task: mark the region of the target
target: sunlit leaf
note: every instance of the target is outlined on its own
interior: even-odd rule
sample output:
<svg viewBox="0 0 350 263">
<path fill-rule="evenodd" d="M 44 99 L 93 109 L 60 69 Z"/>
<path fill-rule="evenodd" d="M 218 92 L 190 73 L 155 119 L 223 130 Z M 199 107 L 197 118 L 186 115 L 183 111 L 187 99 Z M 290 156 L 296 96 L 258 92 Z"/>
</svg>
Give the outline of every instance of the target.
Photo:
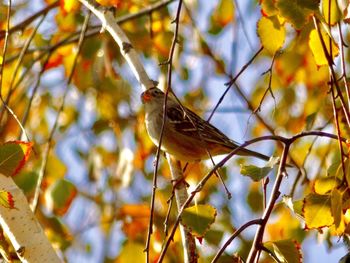
<svg viewBox="0 0 350 263">
<path fill-rule="evenodd" d="M 322 13 L 327 23 L 328 24 L 333 25 L 340 21 L 341 17 L 341 12 L 338 5 L 338 1 L 336 0 L 322 0 Z M 331 9 L 328 8 L 331 7 Z"/>
<path fill-rule="evenodd" d="M 75 12 L 79 10 L 80 6 L 81 5 L 79 1 L 71 0 L 60 0 L 60 5 L 61 9 L 66 13 L 64 14 L 71 12 Z"/>
<path fill-rule="evenodd" d="M 321 66 L 323 65 L 327 65 L 328 61 L 323 48 L 318 32 L 314 28 L 310 33 L 309 45 L 311 50 L 313 54 L 317 65 Z M 332 39 L 331 44 L 332 52 L 330 53 L 330 39 L 328 35 L 322 31 L 321 30 L 322 34 L 321 34 L 327 50 L 327 54 L 332 54 L 332 59 L 333 59 L 337 56 L 339 52 L 338 46 Z"/>
<path fill-rule="evenodd" d="M 0 173 L 1 173 L 7 176 L 12 176 L 17 174 L 27 161 L 29 157 L 33 144 L 32 142 L 12 141 L 13 142 L 8 142 L 4 144 L 0 145 Z"/>
<path fill-rule="evenodd" d="M 275 16 L 271 17 L 262 17 L 259 21 L 257 27 L 257 32 L 258 34 L 263 47 L 272 55 L 281 48 L 285 40 L 286 32 L 284 25 L 279 23 L 278 17 Z"/>
<path fill-rule="evenodd" d="M 0 205 L 6 208 L 13 209 L 15 208 L 15 202 L 11 193 L 7 191 L 0 190 Z"/>
<path fill-rule="evenodd" d="M 254 181 L 259 181 L 268 175 L 269 173 L 272 169 L 271 167 L 262 167 L 262 168 L 252 165 L 241 165 L 240 172 L 243 175 L 248 176 Z"/>
<path fill-rule="evenodd" d="M 195 205 L 185 209 L 181 217 L 182 219 L 182 223 L 186 226 L 190 228 L 195 236 L 198 237 L 203 237 L 205 234 L 209 229 L 211 225 L 215 220 L 217 213 L 215 208 L 209 205 Z"/>
<path fill-rule="evenodd" d="M 334 189 L 335 189 L 340 182 L 339 180 L 338 180 L 334 177 L 324 177 L 316 180 L 314 184 L 314 189 L 315 193 L 320 194 L 325 194 L 329 193 Z"/>
<path fill-rule="evenodd" d="M 275 256 L 279 259 L 281 263 L 300 263 L 302 262 L 302 258 L 301 247 L 297 242 L 289 239 L 285 240 L 272 241 L 264 243 L 264 247 L 265 245 L 269 250 L 273 252 Z"/>
<path fill-rule="evenodd" d="M 131 241 L 127 241 L 123 246 L 119 255 L 117 258 L 116 262 L 119 263 L 138 262 L 145 262 L 146 256 L 144 252 L 144 244 Z"/>
<path fill-rule="evenodd" d="M 331 197 L 330 195 L 308 194 L 304 200 L 303 211 L 306 224 L 306 227 L 310 229 L 317 228 L 321 228 L 327 226 L 331 226 L 334 222 L 331 209 Z"/>
</svg>

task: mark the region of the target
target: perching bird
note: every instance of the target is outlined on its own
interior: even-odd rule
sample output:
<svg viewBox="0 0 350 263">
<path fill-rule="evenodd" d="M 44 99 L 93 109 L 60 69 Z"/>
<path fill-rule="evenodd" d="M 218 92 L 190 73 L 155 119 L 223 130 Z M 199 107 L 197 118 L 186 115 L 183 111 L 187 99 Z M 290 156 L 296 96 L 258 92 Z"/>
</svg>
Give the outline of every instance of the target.
<svg viewBox="0 0 350 263">
<path fill-rule="evenodd" d="M 176 100 L 168 96 L 167 102 L 166 117 L 161 147 L 161 150 L 168 153 L 177 159 L 188 162 L 193 162 L 208 159 L 210 158 L 208 151 L 213 156 L 225 154 L 229 153 L 240 145 L 233 141 L 215 127 L 190 110 L 184 107 L 182 108 Z M 147 131 L 151 139 L 155 145 L 159 146 L 159 141 L 163 120 L 163 116 L 164 92 L 157 88 L 150 88 L 141 94 L 141 99 L 145 109 L 145 119 Z M 236 154 L 244 156 L 253 156 L 265 160 L 269 160 L 269 157 L 260 153 L 243 148 Z"/>
</svg>

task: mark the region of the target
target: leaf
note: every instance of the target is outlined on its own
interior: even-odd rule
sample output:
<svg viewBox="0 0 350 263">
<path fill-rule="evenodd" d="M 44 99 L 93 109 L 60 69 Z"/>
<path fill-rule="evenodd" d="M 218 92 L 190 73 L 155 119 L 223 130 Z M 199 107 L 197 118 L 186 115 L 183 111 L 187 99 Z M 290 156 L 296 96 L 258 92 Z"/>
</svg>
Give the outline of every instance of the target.
<svg viewBox="0 0 350 263">
<path fill-rule="evenodd" d="M 334 220 L 332 215 L 331 206 L 331 199 L 330 195 L 322 195 L 310 193 L 304 200 L 303 212 L 307 228 L 311 229 L 320 228 L 333 225 Z"/>
<path fill-rule="evenodd" d="M 306 118 L 306 130 L 311 130 L 313 126 L 317 116 L 317 112 L 313 112 L 315 113 L 309 114 Z"/>
<path fill-rule="evenodd" d="M 312 29 L 310 33 L 309 42 L 309 46 L 313 54 L 315 61 L 318 66 L 327 65 L 328 61 L 324 52 L 320 38 L 316 29 Z M 332 53 L 330 53 L 330 37 L 322 30 L 321 29 L 321 34 L 325 44 L 327 51 L 328 54 L 332 54 L 332 59 L 333 59 L 339 54 L 339 50 L 338 46 L 333 40 L 331 41 Z"/>
<path fill-rule="evenodd" d="M 45 199 L 47 208 L 52 212 L 59 215 L 64 215 L 67 211 L 75 197 L 77 193 L 77 190 L 75 186 L 70 182 L 65 179 L 59 179 L 48 188 L 45 193 Z"/>
<path fill-rule="evenodd" d="M 314 189 L 315 193 L 320 194 L 325 194 L 329 193 L 334 189 L 335 189 L 340 182 L 339 180 L 338 180 L 334 177 L 324 177 L 326 178 L 321 178 L 316 180 L 314 184 Z"/>
<path fill-rule="evenodd" d="M 125 234 L 129 240 L 134 240 L 142 237 L 148 227 L 150 213 L 150 209 L 148 205 L 144 204 L 126 204 L 121 207 L 117 216 L 117 218 L 123 220 L 123 225 L 122 229 Z"/>
<path fill-rule="evenodd" d="M 38 173 L 33 171 L 29 171 L 31 172 L 22 172 L 18 174 L 13 178 L 15 182 L 18 186 L 27 196 L 33 193 L 35 193 L 34 192 L 38 178 Z"/>
<path fill-rule="evenodd" d="M 337 229 L 340 225 L 342 217 L 342 194 L 338 189 L 334 189 L 331 194 L 331 203 L 332 213 L 334 220 L 334 224 Z"/>
<path fill-rule="evenodd" d="M 263 197 L 262 193 L 260 189 L 261 188 L 259 183 L 252 183 L 249 188 L 249 191 L 247 197 L 247 203 L 253 212 L 257 212 L 262 211 L 263 207 Z"/>
<path fill-rule="evenodd" d="M 210 229 L 206 232 L 205 237 L 205 239 L 207 243 L 215 246 L 218 246 L 220 243 L 224 234 L 225 233 L 221 230 Z"/>
<path fill-rule="evenodd" d="M 342 163 L 339 154 L 337 154 L 335 158 L 333 158 L 331 165 L 328 167 L 327 172 L 328 176 L 330 177 L 334 177 L 338 179 L 342 179 L 343 178 L 343 174 Z M 347 177 L 348 177 L 350 170 L 350 163 L 349 159 L 346 159 L 345 162 L 345 171 L 349 171 L 347 173 Z"/>
<path fill-rule="evenodd" d="M 276 5 L 280 12 L 280 15 L 284 17 L 287 21 L 291 22 L 294 27 L 298 30 L 302 28 L 309 20 L 310 16 L 312 15 L 314 11 L 318 10 L 319 1 L 317 0 L 277 0 Z"/>
<path fill-rule="evenodd" d="M 295 241 L 288 239 L 284 240 L 272 241 L 264 243 L 264 247 L 265 245 L 269 250 L 273 252 L 275 256 L 279 259 L 280 262 L 287 263 L 298 263 L 302 262 L 301 245 L 299 244 Z"/>
<path fill-rule="evenodd" d="M 281 48 L 285 40 L 286 35 L 286 31 L 284 25 L 280 24 L 279 20 L 278 20 L 277 16 L 273 16 L 271 17 L 262 17 L 259 21 L 257 27 L 257 32 L 258 34 L 263 47 L 272 55 Z"/>
<path fill-rule="evenodd" d="M 270 167 L 262 167 L 262 168 L 252 165 L 241 165 L 240 173 L 245 176 L 249 176 L 253 181 L 259 181 L 268 175 L 268 173 L 273 169 Z"/>
<path fill-rule="evenodd" d="M 221 1 L 217 4 L 215 9 L 211 17 L 211 23 L 209 31 L 209 33 L 213 34 L 217 34 L 220 33 L 223 28 L 234 19 L 234 5 L 232 0 L 219 0 Z"/>
<path fill-rule="evenodd" d="M 0 173 L 1 173 L 7 176 L 13 176 L 17 174 L 24 165 L 28 159 L 33 145 L 33 142 L 13 141 L 12 142 L 8 142 L 4 144 L 0 145 Z"/>
<path fill-rule="evenodd" d="M 196 237 L 203 237 L 208 230 L 209 230 L 210 226 L 215 220 L 217 213 L 215 208 L 209 205 L 194 205 L 194 206 L 186 208 L 183 213 L 181 217 L 182 221 L 183 224 L 191 229 Z"/>
<path fill-rule="evenodd" d="M 340 21 L 342 17 L 342 15 L 338 5 L 338 1 L 336 0 L 322 0 L 322 13 L 327 24 L 334 25 Z M 329 7 L 331 7 L 330 11 L 329 8 Z"/>
<path fill-rule="evenodd" d="M 260 4 L 261 6 L 261 11 L 263 15 L 268 17 L 277 15 L 278 14 L 278 10 L 275 5 L 275 1 L 273 0 L 261 0 Z"/>
<path fill-rule="evenodd" d="M 128 240 L 121 249 L 121 253 L 120 254 L 117 258 L 116 262 L 120 263 L 137 262 L 145 262 L 145 259 L 144 246 L 143 244 L 135 242 Z"/>
<path fill-rule="evenodd" d="M 13 209 L 15 208 L 15 203 L 13 197 L 11 193 L 6 191 L 0 190 L 0 205 L 6 208 Z"/>
<path fill-rule="evenodd" d="M 80 8 L 80 3 L 78 1 L 72 0 L 60 0 L 60 7 L 64 14 L 66 14 L 71 12 L 75 12 L 79 10 Z"/>
</svg>

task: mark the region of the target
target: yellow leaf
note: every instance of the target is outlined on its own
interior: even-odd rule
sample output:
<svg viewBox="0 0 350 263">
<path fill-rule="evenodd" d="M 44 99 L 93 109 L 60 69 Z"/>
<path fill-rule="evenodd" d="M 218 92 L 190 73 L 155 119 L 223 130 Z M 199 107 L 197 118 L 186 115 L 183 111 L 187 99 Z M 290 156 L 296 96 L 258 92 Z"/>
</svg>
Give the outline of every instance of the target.
<svg viewBox="0 0 350 263">
<path fill-rule="evenodd" d="M 322 13 L 325 19 L 325 20 L 328 24 L 333 25 L 340 21 L 341 17 L 341 12 L 338 6 L 337 0 L 322 0 Z M 330 6 L 330 11 L 329 9 Z"/>
<path fill-rule="evenodd" d="M 145 260 L 144 245 L 140 243 L 138 243 L 128 240 L 124 245 L 121 250 L 121 252 L 116 261 L 118 263 L 138 262 L 145 262 Z"/>
<path fill-rule="evenodd" d="M 321 228 L 327 226 L 331 226 L 334 222 L 331 209 L 331 199 L 330 195 L 309 194 L 304 200 L 303 211 L 307 229 Z"/>
<path fill-rule="evenodd" d="M 342 194 L 339 190 L 335 189 L 334 189 L 331 194 L 331 203 L 332 213 L 334 220 L 334 224 L 336 228 L 340 226 L 340 224 L 342 217 Z"/>
<path fill-rule="evenodd" d="M 196 205 L 189 207 L 185 208 L 185 209 L 182 215 L 182 224 L 188 227 L 192 230 L 192 234 L 196 236 L 197 237 L 203 237 L 210 227 L 214 222 L 217 214 L 217 212 L 215 208 L 209 205 Z"/>
<path fill-rule="evenodd" d="M 316 180 L 314 185 L 314 189 L 317 194 L 324 194 L 328 193 L 334 189 L 340 181 L 335 178 L 336 177 L 328 177 L 324 178 L 321 178 Z"/>
<path fill-rule="evenodd" d="M 223 27 L 233 20 L 234 16 L 234 5 L 232 0 L 220 0 L 220 1 L 215 10 L 213 16 L 213 20 Z"/>
<path fill-rule="evenodd" d="M 318 66 L 327 65 L 328 63 L 327 59 L 324 52 L 320 38 L 316 29 L 314 29 L 310 32 L 309 41 L 309 46 L 313 54 L 315 61 Z M 330 54 L 330 39 L 328 35 L 325 32 L 321 31 L 321 34 L 325 44 L 327 51 L 328 54 Z M 331 42 L 332 52 L 332 59 L 334 59 L 339 53 L 339 49 L 337 44 L 332 40 Z"/>
<path fill-rule="evenodd" d="M 272 55 L 278 50 L 281 48 L 285 40 L 286 32 L 284 26 L 285 25 L 280 24 L 280 22 L 277 17 L 278 16 L 274 16 L 272 17 L 263 17 L 259 20 L 257 28 L 257 32 L 259 36 L 261 42 L 264 48 Z"/>
<path fill-rule="evenodd" d="M 64 11 L 64 12 L 68 13 L 77 11 L 78 9 L 79 11 L 80 6 L 80 2 L 75 0 L 62 0 L 60 1 L 61 7 Z"/>
</svg>

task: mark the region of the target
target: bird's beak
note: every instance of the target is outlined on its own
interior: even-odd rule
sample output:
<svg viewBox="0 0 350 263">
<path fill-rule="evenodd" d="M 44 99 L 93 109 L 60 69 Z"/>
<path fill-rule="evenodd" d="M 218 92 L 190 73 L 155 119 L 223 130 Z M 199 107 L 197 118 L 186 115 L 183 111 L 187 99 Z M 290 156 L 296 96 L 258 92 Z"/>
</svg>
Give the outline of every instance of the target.
<svg viewBox="0 0 350 263">
<path fill-rule="evenodd" d="M 151 97 L 151 95 L 146 91 L 142 93 L 141 96 L 141 100 L 143 104 L 144 104 L 150 101 Z"/>
</svg>

